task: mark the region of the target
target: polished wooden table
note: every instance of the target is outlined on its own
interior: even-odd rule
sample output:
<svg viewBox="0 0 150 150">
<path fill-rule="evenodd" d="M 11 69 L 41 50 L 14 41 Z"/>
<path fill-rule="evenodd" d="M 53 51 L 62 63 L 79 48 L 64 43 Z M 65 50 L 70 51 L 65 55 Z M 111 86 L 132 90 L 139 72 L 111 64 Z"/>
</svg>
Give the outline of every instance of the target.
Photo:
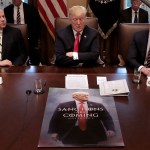
<svg viewBox="0 0 150 150">
<path fill-rule="evenodd" d="M 98 67 L 100 66 L 96 67 L 78 68 L 77 67 L 67 68 L 52 66 L 37 66 L 39 67 L 33 66 L 19 66 L 17 67 L 6 67 L 0 68 L 0 73 L 5 73 L 3 72 L 8 73 L 75 73 L 73 74 L 78 73 L 80 73 L 85 74 L 85 73 L 89 74 L 106 73 L 131 73 L 134 72 L 130 69 L 129 68 L 127 69 L 123 67 L 102 67 L 104 66 Z"/>
<path fill-rule="evenodd" d="M 38 144 L 41 128 L 49 87 L 65 87 L 65 75 L 68 73 L 83 73 L 88 74 L 89 86 L 91 88 L 98 88 L 96 81 L 96 76 L 106 76 L 108 80 L 122 79 L 126 79 L 130 90 L 130 93 L 128 97 L 115 97 L 115 102 L 120 123 L 122 133 L 125 145 L 125 147 L 109 148 L 99 148 L 97 149 L 106 150 L 146 150 L 150 148 L 150 141 L 149 143 L 150 135 L 150 87 L 146 87 L 146 77 L 144 76 L 141 77 L 142 82 L 140 85 L 132 83 L 132 71 L 127 74 L 128 70 L 124 68 L 94 68 L 95 72 L 92 73 L 90 68 L 85 69 L 85 72 L 81 69 L 72 70 L 68 72 L 66 70 L 59 72 L 59 69 L 55 68 L 39 67 L 30 67 L 35 71 L 26 71 L 30 69 L 28 67 L 27 69 L 19 67 L 21 68 L 13 68 L 14 72 L 11 68 L 4 69 L 0 74 L 3 79 L 3 83 L 0 87 L 0 150 L 35 150 L 39 149 L 41 150 L 54 149 L 54 148 L 38 148 Z M 34 87 L 34 79 L 41 78 L 47 81 L 45 88 L 46 92 L 41 95 L 36 95 L 33 93 Z M 32 90 L 32 92 L 28 97 L 25 90 Z M 69 148 L 69 149 L 78 150 L 82 149 L 84 148 Z M 86 148 L 86 150 L 93 150 L 97 148 L 90 148 Z M 62 148 L 55 148 L 56 150 L 62 149 Z M 39 73 L 34 73 L 38 70 Z M 68 149 L 68 148 L 63 148 L 64 149 Z"/>
</svg>

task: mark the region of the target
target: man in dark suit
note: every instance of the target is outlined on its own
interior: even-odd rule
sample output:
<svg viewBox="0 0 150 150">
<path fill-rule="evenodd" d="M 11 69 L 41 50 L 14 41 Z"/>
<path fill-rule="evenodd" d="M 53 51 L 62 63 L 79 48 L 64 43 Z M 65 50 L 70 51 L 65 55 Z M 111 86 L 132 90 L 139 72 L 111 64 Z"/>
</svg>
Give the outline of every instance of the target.
<svg viewBox="0 0 150 150">
<path fill-rule="evenodd" d="M 5 8 L 4 7 L 4 11 L 6 18 L 6 19 L 8 23 L 12 23 L 17 24 L 17 10 L 19 6 L 20 15 L 21 19 L 21 24 L 27 24 L 28 28 L 29 46 L 29 65 L 38 65 L 39 63 L 39 53 L 37 48 L 36 48 L 38 44 L 39 35 L 40 31 L 40 18 L 38 12 L 35 7 L 26 3 L 23 3 L 22 0 L 12 0 L 13 4 L 10 5 Z"/>
<path fill-rule="evenodd" d="M 140 7 L 140 6 L 142 2 L 139 0 L 131 0 L 132 7 L 126 9 L 121 11 L 119 19 L 120 24 L 121 23 L 146 23 L 150 22 L 148 20 L 148 12 L 145 10 L 141 8 Z"/>
<path fill-rule="evenodd" d="M 128 65 L 133 68 L 136 68 L 140 71 L 147 76 L 150 76 L 150 67 L 147 67 L 147 59 L 148 53 L 150 49 L 150 27 L 149 30 L 146 30 L 140 31 L 134 34 L 133 39 L 129 48 L 127 58 L 127 65 Z"/>
<path fill-rule="evenodd" d="M 102 104 L 88 101 L 89 93 L 85 92 L 74 92 L 72 96 L 73 96 L 74 101 L 71 101 L 64 103 L 59 104 L 54 113 L 50 122 L 48 133 L 52 134 L 51 135 L 51 138 L 56 141 L 59 140 L 63 142 L 61 143 L 68 144 L 88 144 L 90 145 L 94 144 L 94 145 L 101 141 L 103 141 L 107 140 L 107 137 L 111 137 L 115 135 L 115 131 L 114 124 L 112 118 L 106 109 Z M 80 107 L 81 103 L 83 104 L 81 110 Z"/>
<path fill-rule="evenodd" d="M 26 59 L 26 51 L 25 46 L 21 32 L 19 29 L 13 28 L 6 25 L 6 19 L 4 13 L 4 12 L 1 8 L 0 10 L 0 66 L 10 66 L 14 65 L 16 66 L 23 65 L 25 63 Z"/>
<path fill-rule="evenodd" d="M 56 58 L 56 62 L 55 60 L 56 65 L 61 66 L 69 67 L 74 66 L 91 66 L 96 65 L 96 62 L 99 56 L 99 34 L 96 30 L 91 28 L 86 25 L 85 26 L 86 15 L 87 11 L 85 7 L 81 6 L 73 6 L 73 7 L 69 9 L 69 18 L 71 25 L 70 25 L 63 29 L 58 31 L 56 35 L 55 44 Z M 79 34 L 79 40 L 78 51 L 75 51 L 75 46 L 74 44 L 76 40 L 77 34 Z"/>
</svg>

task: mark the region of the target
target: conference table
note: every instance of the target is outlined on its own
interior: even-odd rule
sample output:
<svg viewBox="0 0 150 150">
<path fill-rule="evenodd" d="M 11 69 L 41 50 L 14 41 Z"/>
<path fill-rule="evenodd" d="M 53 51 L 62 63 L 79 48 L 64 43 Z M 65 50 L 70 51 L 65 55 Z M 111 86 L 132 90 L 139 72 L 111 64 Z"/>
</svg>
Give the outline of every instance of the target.
<svg viewBox="0 0 150 150">
<path fill-rule="evenodd" d="M 129 87 L 130 92 L 128 96 L 118 96 L 114 97 L 116 107 L 125 146 L 123 147 L 101 147 L 95 148 L 89 147 L 85 150 L 93 150 L 97 149 L 106 150 L 146 150 L 150 149 L 150 87 L 146 87 L 146 82 L 147 78 L 143 75 L 141 77 L 141 84 L 136 84 L 132 82 L 133 72 L 130 68 L 116 67 L 104 67 L 82 68 L 59 68 L 55 66 L 22 66 L 20 67 L 10 67 L 0 68 L 0 76 L 3 80 L 3 84 L 0 85 L 0 150 L 42 150 L 55 149 L 50 147 L 46 148 L 38 147 L 39 138 L 47 99 L 48 93 L 48 88 L 53 87 L 65 88 L 65 76 L 68 74 L 87 74 L 88 76 L 89 88 L 93 88 L 97 89 L 100 87 L 97 85 L 96 78 L 98 76 L 105 76 L 109 80 L 126 79 Z M 45 93 L 38 95 L 34 93 L 34 81 L 36 78 L 40 78 L 47 82 L 44 86 Z M 69 149 L 78 150 L 83 149 L 79 147 L 77 148 L 69 148 Z M 26 90 L 31 90 L 31 94 L 27 94 Z M 62 149 L 61 147 L 56 148 L 56 150 Z M 68 148 L 63 148 L 64 149 L 68 149 Z"/>
</svg>

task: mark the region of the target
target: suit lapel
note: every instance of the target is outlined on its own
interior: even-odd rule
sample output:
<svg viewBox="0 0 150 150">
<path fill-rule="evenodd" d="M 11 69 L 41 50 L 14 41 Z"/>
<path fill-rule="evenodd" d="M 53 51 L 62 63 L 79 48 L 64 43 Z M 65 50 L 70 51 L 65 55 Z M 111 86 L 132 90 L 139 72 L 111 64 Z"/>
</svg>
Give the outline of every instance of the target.
<svg viewBox="0 0 150 150">
<path fill-rule="evenodd" d="M 72 50 L 73 50 L 74 44 L 75 39 L 72 27 L 71 26 L 70 24 L 68 27 L 67 35 L 65 35 L 67 38 L 68 43 L 72 46 Z"/>
<path fill-rule="evenodd" d="M 79 50 L 83 48 L 81 47 L 84 46 L 88 38 L 87 31 L 87 27 L 86 25 L 81 36 L 79 47 Z M 83 43 L 83 44 L 82 45 L 82 43 Z"/>
<path fill-rule="evenodd" d="M 8 23 L 14 23 L 14 6 L 13 4 L 10 8 L 10 10 L 9 14 L 12 14 L 8 17 L 10 18 Z"/>
<path fill-rule="evenodd" d="M 128 19 L 128 22 L 131 22 L 132 24 L 132 9 L 130 8 L 128 12 L 128 17 L 129 15 Z"/>
<path fill-rule="evenodd" d="M 139 11 L 139 22 L 143 22 L 142 10 L 140 8 Z"/>
<path fill-rule="evenodd" d="M 27 20 L 28 17 L 27 16 L 28 12 L 26 8 L 26 6 L 23 2 L 23 7 L 24 15 L 24 19 L 25 23 L 29 22 Z"/>
</svg>

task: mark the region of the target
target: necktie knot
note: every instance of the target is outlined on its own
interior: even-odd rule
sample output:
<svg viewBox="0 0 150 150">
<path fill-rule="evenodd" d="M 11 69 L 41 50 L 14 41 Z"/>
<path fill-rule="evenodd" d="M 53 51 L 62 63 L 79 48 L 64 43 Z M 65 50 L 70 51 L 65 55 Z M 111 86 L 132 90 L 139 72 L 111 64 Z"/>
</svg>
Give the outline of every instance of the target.
<svg viewBox="0 0 150 150">
<path fill-rule="evenodd" d="M 77 31 L 76 36 L 79 36 L 80 34 L 80 32 L 78 32 Z"/>
</svg>

